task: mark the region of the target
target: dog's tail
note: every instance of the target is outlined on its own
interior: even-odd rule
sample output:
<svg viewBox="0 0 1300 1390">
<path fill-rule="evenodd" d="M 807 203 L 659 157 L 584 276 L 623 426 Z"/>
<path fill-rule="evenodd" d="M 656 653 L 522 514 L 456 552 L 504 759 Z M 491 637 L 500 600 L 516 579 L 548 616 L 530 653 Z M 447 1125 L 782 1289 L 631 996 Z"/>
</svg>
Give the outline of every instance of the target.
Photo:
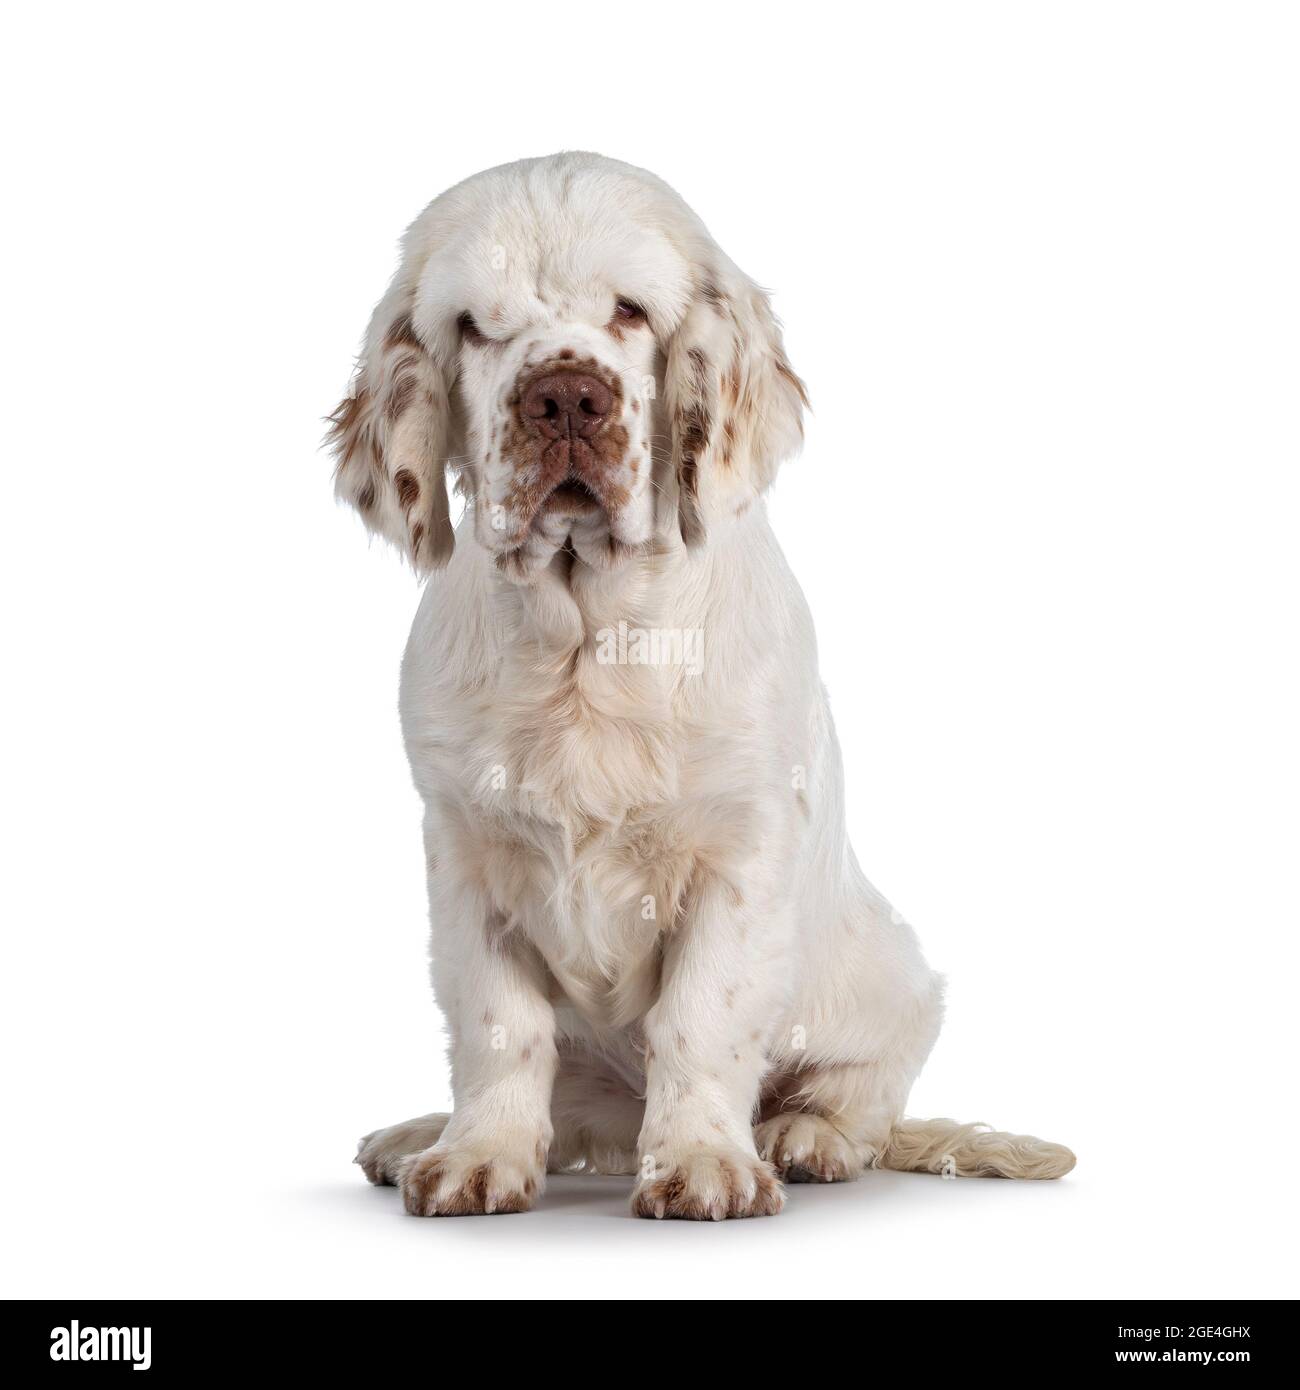
<svg viewBox="0 0 1300 1390">
<path fill-rule="evenodd" d="M 1075 1154 L 1065 1146 L 1032 1137 L 1001 1132 L 979 1123 L 965 1124 L 949 1119 L 916 1120 L 904 1119 L 895 1124 L 886 1147 L 879 1153 L 872 1166 L 883 1169 L 934 1173 L 949 1177 L 999 1177 L 1021 1179 L 1055 1179 L 1069 1172 L 1076 1164 Z"/>
</svg>

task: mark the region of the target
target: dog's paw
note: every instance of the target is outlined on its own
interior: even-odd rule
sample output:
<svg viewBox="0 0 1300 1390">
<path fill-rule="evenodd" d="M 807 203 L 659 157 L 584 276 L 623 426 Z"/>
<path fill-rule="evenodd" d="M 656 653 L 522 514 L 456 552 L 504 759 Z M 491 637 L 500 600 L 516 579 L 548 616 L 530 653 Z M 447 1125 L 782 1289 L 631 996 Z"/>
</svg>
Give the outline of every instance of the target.
<svg viewBox="0 0 1300 1390">
<path fill-rule="evenodd" d="M 823 1117 L 807 1113 L 791 1112 L 761 1123 L 754 1130 L 755 1145 L 760 1155 L 771 1162 L 787 1182 L 839 1182 L 857 1178 L 865 1167 L 865 1160 L 838 1129 Z"/>
<path fill-rule="evenodd" d="M 446 1146 L 439 1145 L 407 1158 L 402 1165 L 398 1180 L 407 1212 L 419 1216 L 446 1216 L 513 1213 L 529 1210 L 544 1184 L 545 1150 L 541 1143 L 530 1149 L 453 1143 Z"/>
<path fill-rule="evenodd" d="M 377 1185 L 397 1185 L 403 1160 L 428 1148 L 437 1142 L 450 1118 L 447 1113 L 434 1113 L 371 1132 L 360 1141 L 354 1162 L 360 1165 L 369 1181 Z"/>
<path fill-rule="evenodd" d="M 660 1219 L 714 1220 L 778 1214 L 784 1203 L 784 1193 L 771 1165 L 738 1149 L 722 1151 L 695 1149 L 673 1155 L 655 1163 L 655 1170 L 642 1178 L 633 1192 L 632 1209 L 636 1216 Z"/>
</svg>

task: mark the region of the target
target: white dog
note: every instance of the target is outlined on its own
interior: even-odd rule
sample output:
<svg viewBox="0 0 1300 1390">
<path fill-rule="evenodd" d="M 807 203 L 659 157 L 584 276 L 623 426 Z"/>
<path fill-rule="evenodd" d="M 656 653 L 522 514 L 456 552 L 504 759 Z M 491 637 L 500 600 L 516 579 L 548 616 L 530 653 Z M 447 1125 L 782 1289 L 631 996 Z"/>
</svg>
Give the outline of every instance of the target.
<svg viewBox="0 0 1300 1390">
<path fill-rule="evenodd" d="M 404 660 L 401 706 L 407 751 L 423 802 L 436 995 L 448 1021 L 455 1113 L 427 1116 L 367 1136 L 357 1157 L 371 1181 L 397 1183 L 412 1214 L 518 1212 L 537 1200 L 548 1168 L 636 1174 L 632 1209 L 641 1216 L 717 1219 L 779 1212 L 785 1180 L 847 1181 L 867 1167 L 1054 1178 L 1075 1162 L 1065 1147 L 948 1121 L 904 1121 L 904 1102 L 940 1028 L 942 988 L 907 926 L 863 876 L 845 836 L 840 756 L 817 664 L 812 620 L 768 523 L 762 494 L 802 438 L 803 385 L 790 367 L 766 295 L 724 255 L 680 197 L 652 174 L 590 154 L 564 154 L 488 170 L 435 199 L 405 234 L 400 269 L 373 316 L 351 392 L 332 418 L 339 494 L 429 577 Z M 454 536 L 444 479 L 449 466 L 469 506 Z"/>
</svg>

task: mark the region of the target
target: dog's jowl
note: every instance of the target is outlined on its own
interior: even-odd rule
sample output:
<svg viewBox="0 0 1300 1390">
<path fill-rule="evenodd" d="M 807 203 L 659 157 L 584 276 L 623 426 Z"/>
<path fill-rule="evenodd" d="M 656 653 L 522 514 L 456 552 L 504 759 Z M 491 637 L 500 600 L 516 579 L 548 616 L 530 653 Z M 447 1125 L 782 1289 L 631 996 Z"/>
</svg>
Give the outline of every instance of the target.
<svg viewBox="0 0 1300 1390">
<path fill-rule="evenodd" d="M 407 230 L 400 267 L 373 315 L 351 390 L 332 417 L 338 492 L 427 579 L 402 669 L 401 711 L 407 750 L 422 799 L 436 995 L 449 1029 L 454 1107 L 369 1134 L 357 1157 L 371 1181 L 399 1185 L 408 1211 L 424 1216 L 518 1212 L 538 1202 L 548 1170 L 629 1174 L 635 1214 L 715 1220 L 780 1212 L 786 1181 L 848 1181 L 874 1166 L 958 1176 L 1059 1177 L 1075 1160 L 1063 1146 L 948 1121 L 904 1120 L 906 1098 L 941 1026 L 942 992 L 909 927 L 864 877 L 846 840 L 839 750 L 818 672 L 812 620 L 769 525 L 763 497 L 780 464 L 800 446 L 805 397 L 765 294 L 734 265 L 668 185 L 646 172 L 593 155 L 567 154 L 489 170 L 436 199 Z M 467 504 L 453 529 L 447 475 Z"/>
</svg>

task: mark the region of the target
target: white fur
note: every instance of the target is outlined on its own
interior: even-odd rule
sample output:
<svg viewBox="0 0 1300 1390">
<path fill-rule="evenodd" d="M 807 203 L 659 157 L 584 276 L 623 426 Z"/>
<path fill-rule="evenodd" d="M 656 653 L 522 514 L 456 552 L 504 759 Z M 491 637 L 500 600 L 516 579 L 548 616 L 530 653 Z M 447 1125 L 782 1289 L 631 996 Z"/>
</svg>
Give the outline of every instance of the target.
<svg viewBox="0 0 1300 1390">
<path fill-rule="evenodd" d="M 644 1216 L 716 1217 L 778 1211 L 784 1177 L 849 1179 L 869 1165 L 1054 1177 L 1074 1164 L 1068 1150 L 946 1122 L 902 1123 L 905 1100 L 941 1026 L 941 981 L 925 964 L 912 931 L 863 876 L 845 836 L 841 764 L 807 608 L 769 525 L 761 493 L 800 438 L 801 385 L 790 370 L 766 298 L 718 249 L 682 201 L 654 176 L 592 155 L 565 155 L 493 169 L 438 198 L 407 232 L 402 266 L 374 318 L 352 396 L 338 414 L 339 490 L 429 576 L 405 656 L 400 700 L 406 745 L 425 811 L 435 990 L 450 1030 L 455 1111 L 368 1135 L 358 1159 L 373 1180 L 401 1183 L 409 1210 L 423 1214 L 515 1210 L 532 1203 L 548 1166 L 636 1173 L 635 1209 Z M 508 499 L 534 462 L 501 442 L 518 382 L 567 348 L 621 382 L 628 457 L 647 460 L 634 476 L 620 460 L 620 502 L 598 515 L 532 517 Z M 698 671 L 681 664 L 607 664 L 601 635 L 625 628 L 703 633 Z M 453 545 L 441 522 L 444 464 L 471 503 Z M 613 307 L 620 296 L 646 309 L 647 325 L 621 330 Z M 460 341 L 455 322 L 467 311 L 492 342 Z M 412 378 L 395 410 L 384 406 L 401 375 Z M 393 329 L 407 315 L 417 338 Z"/>
</svg>

